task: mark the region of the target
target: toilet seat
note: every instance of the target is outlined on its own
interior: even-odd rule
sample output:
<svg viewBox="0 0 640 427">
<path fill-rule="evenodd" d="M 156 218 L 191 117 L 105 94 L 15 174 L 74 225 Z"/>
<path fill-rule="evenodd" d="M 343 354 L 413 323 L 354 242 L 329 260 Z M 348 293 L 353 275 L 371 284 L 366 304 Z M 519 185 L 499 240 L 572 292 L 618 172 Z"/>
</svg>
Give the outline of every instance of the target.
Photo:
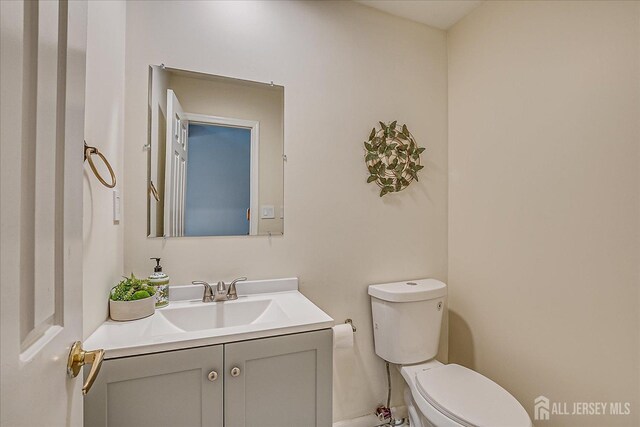
<svg viewBox="0 0 640 427">
<path fill-rule="evenodd" d="M 465 427 L 528 427 L 532 425 L 529 416 L 517 400 L 507 391 L 491 380 L 476 372 L 456 364 L 441 366 L 435 369 L 430 369 L 417 373 L 415 377 L 417 392 L 433 407 L 447 417 Z"/>
</svg>

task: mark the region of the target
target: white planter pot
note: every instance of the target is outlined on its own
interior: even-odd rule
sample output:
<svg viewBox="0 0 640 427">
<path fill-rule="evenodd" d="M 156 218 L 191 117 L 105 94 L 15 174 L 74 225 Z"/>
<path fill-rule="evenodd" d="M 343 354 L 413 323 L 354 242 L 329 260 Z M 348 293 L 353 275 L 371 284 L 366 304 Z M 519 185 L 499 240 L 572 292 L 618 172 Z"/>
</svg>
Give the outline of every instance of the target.
<svg viewBox="0 0 640 427">
<path fill-rule="evenodd" d="M 132 301 L 119 301 L 109 300 L 110 318 L 116 321 L 127 321 L 139 319 L 150 316 L 155 313 L 155 296 Z"/>
</svg>

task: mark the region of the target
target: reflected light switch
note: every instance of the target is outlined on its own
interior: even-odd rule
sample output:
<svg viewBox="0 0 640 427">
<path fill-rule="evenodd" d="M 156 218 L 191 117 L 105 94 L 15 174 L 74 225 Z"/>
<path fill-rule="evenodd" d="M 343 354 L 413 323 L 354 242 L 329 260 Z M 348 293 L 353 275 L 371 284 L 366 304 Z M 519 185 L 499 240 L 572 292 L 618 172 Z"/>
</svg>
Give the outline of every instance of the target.
<svg viewBox="0 0 640 427">
<path fill-rule="evenodd" d="M 264 219 L 274 219 L 275 217 L 275 209 L 273 205 L 262 205 L 261 208 L 261 218 Z"/>
</svg>

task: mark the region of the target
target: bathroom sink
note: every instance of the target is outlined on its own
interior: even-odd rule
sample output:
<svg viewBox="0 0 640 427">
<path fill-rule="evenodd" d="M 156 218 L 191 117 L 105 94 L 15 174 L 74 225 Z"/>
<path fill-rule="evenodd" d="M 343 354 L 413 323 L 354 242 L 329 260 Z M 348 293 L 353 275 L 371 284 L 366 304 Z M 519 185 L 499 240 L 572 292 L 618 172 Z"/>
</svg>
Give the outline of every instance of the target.
<svg viewBox="0 0 640 427">
<path fill-rule="evenodd" d="M 169 307 L 159 313 L 175 326 L 185 331 L 194 331 L 221 328 L 287 320 L 287 316 L 273 299 L 252 300 L 241 297 L 235 301 L 211 303 L 199 303 L 175 308 Z"/>
<path fill-rule="evenodd" d="M 125 322 L 106 320 L 85 342 L 86 348 L 101 348 L 105 350 L 105 359 L 115 358 L 242 341 L 330 328 L 334 320 L 298 291 L 298 278 L 247 281 L 237 284 L 238 299 L 224 302 L 202 302 L 203 291 L 202 286 L 191 285 L 175 286 L 170 287 L 170 304 L 166 307 L 158 308 L 153 315 L 143 319 Z"/>
</svg>

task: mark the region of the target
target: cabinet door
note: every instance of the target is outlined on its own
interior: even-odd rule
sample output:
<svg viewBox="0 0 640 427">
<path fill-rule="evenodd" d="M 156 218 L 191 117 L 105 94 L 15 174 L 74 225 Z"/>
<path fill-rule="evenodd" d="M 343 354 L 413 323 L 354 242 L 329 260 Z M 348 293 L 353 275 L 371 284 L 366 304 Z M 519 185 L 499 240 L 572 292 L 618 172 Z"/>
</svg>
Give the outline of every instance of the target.
<svg viewBox="0 0 640 427">
<path fill-rule="evenodd" d="M 328 329 L 319 331 L 234 343 L 225 345 L 225 427 L 266 427 L 270 426 L 329 427 L 332 423 L 332 331 Z M 234 372 L 238 376 L 233 376 L 232 371 L 235 367 L 239 369 Z"/>
<path fill-rule="evenodd" d="M 92 427 L 173 427 L 177 426 L 186 427 L 223 427 L 223 345 L 108 360 L 104 362 L 95 383 L 85 398 L 84 405 L 84 425 Z M 214 370 L 219 376 L 212 382 L 208 376 Z"/>
</svg>

